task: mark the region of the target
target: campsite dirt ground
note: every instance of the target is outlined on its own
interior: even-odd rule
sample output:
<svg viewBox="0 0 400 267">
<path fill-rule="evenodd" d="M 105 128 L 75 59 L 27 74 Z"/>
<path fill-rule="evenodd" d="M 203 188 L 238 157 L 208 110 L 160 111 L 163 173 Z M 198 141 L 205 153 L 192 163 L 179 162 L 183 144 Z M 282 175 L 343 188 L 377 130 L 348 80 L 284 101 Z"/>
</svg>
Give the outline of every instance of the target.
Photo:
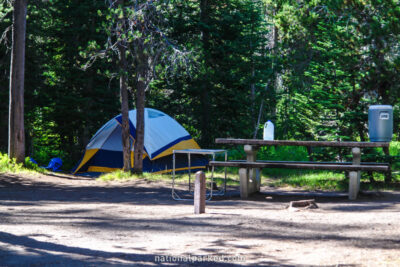
<svg viewBox="0 0 400 267">
<path fill-rule="evenodd" d="M 313 197 L 310 193 L 297 194 L 291 189 L 279 189 L 263 188 L 263 193 L 243 202 L 234 192 L 228 197 L 208 202 L 205 215 L 193 215 L 193 201 L 175 201 L 171 199 L 170 185 L 165 182 L 148 182 L 140 179 L 127 182 L 102 182 L 87 178 L 64 175 L 24 175 L 0 174 L 0 266 L 156 266 L 160 264 L 182 266 L 256 266 L 400 266 L 400 192 L 385 192 L 381 195 L 365 196 L 356 201 L 349 201 L 341 194 L 323 194 L 315 197 L 319 208 L 294 212 L 285 208 L 290 201 Z"/>
</svg>

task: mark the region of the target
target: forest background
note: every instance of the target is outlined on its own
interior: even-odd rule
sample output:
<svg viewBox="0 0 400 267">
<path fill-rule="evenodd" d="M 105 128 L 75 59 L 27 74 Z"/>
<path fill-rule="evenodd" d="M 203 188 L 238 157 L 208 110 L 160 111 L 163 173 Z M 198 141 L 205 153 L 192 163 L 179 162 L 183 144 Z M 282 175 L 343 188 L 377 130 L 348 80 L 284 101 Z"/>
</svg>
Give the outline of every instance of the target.
<svg viewBox="0 0 400 267">
<path fill-rule="evenodd" d="M 275 122 L 275 139 L 315 140 L 368 141 L 368 106 L 375 104 L 388 104 L 394 106 L 394 140 L 400 141 L 400 2 L 396 0 L 315 0 L 309 1 L 273 0 L 177 0 L 173 1 L 155 1 L 167 9 L 163 31 L 174 46 L 187 52 L 187 64 L 177 67 L 160 64 L 146 93 L 146 106 L 158 109 L 172 116 L 186 128 L 202 147 L 214 147 L 215 137 L 261 138 L 263 124 L 267 119 Z M 99 58 L 88 69 L 84 68 L 91 50 L 100 49 L 107 41 L 105 26 L 109 20 L 107 3 L 101 0 L 30 0 L 28 4 L 25 79 L 25 112 L 26 154 L 44 165 L 51 157 L 62 157 L 66 171 L 80 159 L 91 136 L 108 120 L 120 113 L 118 70 L 112 58 Z M 0 32 L 2 33 L 0 51 L 0 150 L 7 153 L 9 76 L 12 12 L 5 0 L 0 7 Z M 135 87 L 130 83 L 130 109 L 135 109 Z M 325 153 L 321 157 L 338 157 L 337 153 Z"/>
</svg>

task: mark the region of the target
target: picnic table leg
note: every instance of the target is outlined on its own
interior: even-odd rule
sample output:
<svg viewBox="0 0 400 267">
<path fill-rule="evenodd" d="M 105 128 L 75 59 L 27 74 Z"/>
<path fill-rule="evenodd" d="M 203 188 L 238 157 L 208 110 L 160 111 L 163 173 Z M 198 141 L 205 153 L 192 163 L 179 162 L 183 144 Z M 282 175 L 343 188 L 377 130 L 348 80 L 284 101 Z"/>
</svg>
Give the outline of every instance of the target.
<svg viewBox="0 0 400 267">
<path fill-rule="evenodd" d="M 248 170 L 248 187 L 247 189 L 249 194 L 260 191 L 260 182 L 261 178 L 260 174 L 261 172 L 259 168 L 252 168 Z M 255 162 L 257 157 L 257 152 L 259 148 L 258 146 L 244 145 L 244 150 L 247 156 L 246 160 L 249 162 Z"/>
<path fill-rule="evenodd" d="M 360 183 L 360 178 L 361 174 L 360 171 L 351 171 L 349 174 L 349 199 L 354 201 L 357 197 L 359 191 Z M 353 160 L 353 165 L 360 165 L 361 161 L 361 152 L 360 148 L 356 147 L 352 148 Z"/>
<path fill-rule="evenodd" d="M 392 162 L 389 151 L 389 147 L 383 147 L 383 150 L 387 159 L 385 161 L 389 162 L 389 169 L 385 174 L 385 183 L 390 183 L 392 179 L 391 172 L 391 168 Z"/>
<path fill-rule="evenodd" d="M 240 195 L 241 199 L 247 199 L 249 194 L 249 175 L 249 170 L 246 168 L 239 168 L 240 187 Z"/>
</svg>

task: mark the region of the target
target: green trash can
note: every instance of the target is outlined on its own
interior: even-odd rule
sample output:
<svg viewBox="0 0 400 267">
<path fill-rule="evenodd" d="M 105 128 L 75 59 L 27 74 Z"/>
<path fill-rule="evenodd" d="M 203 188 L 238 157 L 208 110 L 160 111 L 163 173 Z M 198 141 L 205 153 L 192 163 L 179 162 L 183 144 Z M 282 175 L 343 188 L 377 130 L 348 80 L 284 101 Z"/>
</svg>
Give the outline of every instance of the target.
<svg viewBox="0 0 400 267">
<path fill-rule="evenodd" d="M 368 115 L 368 119 L 369 137 L 371 142 L 389 142 L 392 140 L 393 130 L 393 107 L 389 105 L 373 105 L 369 107 Z"/>
</svg>

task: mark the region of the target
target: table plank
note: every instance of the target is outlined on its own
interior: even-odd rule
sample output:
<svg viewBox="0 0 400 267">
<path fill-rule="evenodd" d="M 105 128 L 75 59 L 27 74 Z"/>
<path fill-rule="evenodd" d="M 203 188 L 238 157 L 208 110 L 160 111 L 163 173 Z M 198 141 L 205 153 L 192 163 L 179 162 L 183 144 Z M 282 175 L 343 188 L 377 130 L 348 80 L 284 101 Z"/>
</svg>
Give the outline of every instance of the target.
<svg viewBox="0 0 400 267">
<path fill-rule="evenodd" d="M 243 145 L 249 145 L 262 146 L 271 145 L 294 146 L 319 147 L 346 147 L 351 148 L 355 147 L 364 148 L 368 148 L 379 147 L 388 148 L 390 144 L 389 142 L 350 142 L 328 141 L 305 141 L 283 140 L 274 140 L 248 139 L 244 139 L 222 138 L 217 138 L 215 141 L 216 144 L 220 144 Z"/>
<path fill-rule="evenodd" d="M 320 170 L 325 170 L 348 171 L 378 171 L 385 172 L 389 170 L 389 166 L 385 165 L 352 165 L 342 164 L 344 165 L 336 164 L 317 164 L 319 163 L 312 164 L 290 163 L 291 162 L 286 163 L 276 162 L 249 162 L 227 161 L 228 162 L 222 161 L 211 161 L 208 163 L 212 166 L 228 167 L 251 168 L 278 168 L 297 169 Z"/>
</svg>

